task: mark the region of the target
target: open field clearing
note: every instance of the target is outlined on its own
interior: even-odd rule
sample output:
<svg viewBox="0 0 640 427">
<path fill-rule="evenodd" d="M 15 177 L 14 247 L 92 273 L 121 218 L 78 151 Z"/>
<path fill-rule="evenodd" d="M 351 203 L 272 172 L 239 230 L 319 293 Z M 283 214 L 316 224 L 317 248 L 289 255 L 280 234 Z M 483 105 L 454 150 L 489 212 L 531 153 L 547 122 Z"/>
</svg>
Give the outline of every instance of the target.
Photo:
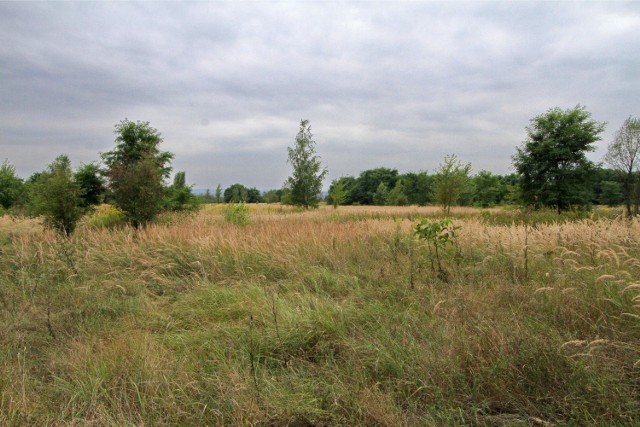
<svg viewBox="0 0 640 427">
<path fill-rule="evenodd" d="M 413 227 L 421 215 L 440 216 L 438 208 L 325 207 L 308 213 L 275 205 L 251 206 L 249 224 L 243 227 L 225 221 L 223 206 L 208 205 L 196 214 L 161 218 L 161 223 L 138 232 L 126 227 L 96 227 L 88 218 L 68 241 L 28 220 L 0 217 L 0 425 L 319 425 L 629 426 L 640 422 L 640 222 L 602 213 L 588 219 L 563 222 L 536 222 L 516 211 L 452 209 L 452 219 L 459 228 L 457 243 L 440 251 L 444 275 L 434 272 L 428 245 L 414 236 Z"/>
</svg>

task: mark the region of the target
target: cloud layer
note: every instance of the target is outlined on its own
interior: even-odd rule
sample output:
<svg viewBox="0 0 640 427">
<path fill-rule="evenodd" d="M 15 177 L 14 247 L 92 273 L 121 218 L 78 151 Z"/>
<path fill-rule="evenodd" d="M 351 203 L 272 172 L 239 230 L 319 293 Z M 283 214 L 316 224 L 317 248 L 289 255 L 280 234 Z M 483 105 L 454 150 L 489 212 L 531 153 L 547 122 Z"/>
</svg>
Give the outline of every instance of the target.
<svg viewBox="0 0 640 427">
<path fill-rule="evenodd" d="M 530 119 L 550 108 L 584 105 L 596 120 L 608 122 L 607 132 L 592 159 L 600 160 L 615 131 L 629 115 L 637 116 L 640 91 L 640 3 L 456 2 L 380 2 L 78 3 L 2 3 L 0 11 L 0 157 L 8 158 L 23 177 L 43 168 L 59 154 L 68 153 L 75 164 L 99 159 L 99 152 L 113 149 L 113 126 L 124 118 L 151 122 L 165 137 L 164 149 L 175 153 L 174 169 L 187 171 L 187 180 L 202 188 L 239 183 L 264 189 L 280 187 L 289 173 L 285 147 L 292 145 L 300 119 L 310 119 L 319 154 L 330 171 L 329 179 L 383 165 L 404 171 L 433 170 L 448 152 L 480 169 L 509 173 L 512 154 L 523 139 Z"/>
</svg>

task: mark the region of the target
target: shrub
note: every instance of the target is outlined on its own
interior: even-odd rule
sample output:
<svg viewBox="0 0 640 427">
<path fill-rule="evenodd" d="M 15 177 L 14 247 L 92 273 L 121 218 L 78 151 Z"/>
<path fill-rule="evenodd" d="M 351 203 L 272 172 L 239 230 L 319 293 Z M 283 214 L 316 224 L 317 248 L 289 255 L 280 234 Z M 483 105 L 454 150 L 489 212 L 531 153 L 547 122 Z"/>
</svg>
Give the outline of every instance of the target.
<svg viewBox="0 0 640 427">
<path fill-rule="evenodd" d="M 224 212 L 224 219 L 229 222 L 239 226 L 246 226 L 250 221 L 249 212 L 249 208 L 243 203 L 234 203 L 229 205 L 225 207 Z"/>
</svg>

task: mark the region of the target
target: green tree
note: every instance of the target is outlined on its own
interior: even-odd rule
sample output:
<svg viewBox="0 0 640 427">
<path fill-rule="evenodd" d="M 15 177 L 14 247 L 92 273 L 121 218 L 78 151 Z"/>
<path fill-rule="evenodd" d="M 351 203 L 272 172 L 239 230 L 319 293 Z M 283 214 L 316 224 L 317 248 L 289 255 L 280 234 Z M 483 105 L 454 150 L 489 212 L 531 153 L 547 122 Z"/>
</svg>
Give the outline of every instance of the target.
<svg viewBox="0 0 640 427">
<path fill-rule="evenodd" d="M 572 109 L 564 110 L 556 108 L 534 118 L 527 128 L 527 138 L 513 157 L 513 163 L 520 178 L 519 181 L 523 202 L 528 205 L 555 207 L 559 213 L 574 207 L 589 207 L 591 198 L 593 163 L 586 158 L 586 153 L 595 149 L 593 144 L 598 141 L 606 124 L 590 120 L 591 115 L 581 105 Z"/>
<path fill-rule="evenodd" d="M 281 195 L 282 193 L 282 189 L 273 189 L 267 191 L 263 194 L 263 198 L 266 203 L 276 203 L 280 202 Z"/>
<path fill-rule="evenodd" d="M 422 171 L 417 173 L 409 172 L 401 175 L 397 178 L 403 180 L 404 192 L 407 196 L 407 203 L 413 205 L 418 205 L 423 206 L 433 201 L 432 191 L 434 176 L 428 174 L 427 172 Z"/>
<path fill-rule="evenodd" d="M 639 200 L 634 197 L 635 189 L 638 184 L 637 176 L 640 164 L 640 119 L 630 117 L 624 121 L 622 126 L 616 133 L 614 141 L 609 146 L 604 159 L 606 163 L 616 170 L 623 172 L 625 176 L 623 183 L 624 198 L 627 211 L 627 215 L 638 214 L 640 205 Z"/>
<path fill-rule="evenodd" d="M 111 195 L 116 205 L 124 211 L 129 222 L 134 228 L 140 228 L 153 220 L 162 210 L 165 190 L 162 172 L 153 158 L 145 158 L 129 166 L 114 166 L 109 171 Z"/>
<path fill-rule="evenodd" d="M 389 192 L 387 200 L 387 204 L 397 206 L 403 206 L 408 204 L 408 198 L 405 192 L 405 188 L 403 179 L 399 178 L 396 182 L 396 184 L 393 189 Z"/>
<path fill-rule="evenodd" d="M 74 174 L 75 181 L 80 185 L 81 191 L 82 204 L 85 208 L 102 203 L 106 191 L 105 182 L 98 165 L 94 163 L 89 163 L 78 168 Z"/>
<path fill-rule="evenodd" d="M 335 210 L 340 205 L 344 204 L 346 199 L 347 193 L 345 187 L 345 183 L 341 178 L 336 180 L 332 181 L 329 191 L 329 200 Z"/>
<path fill-rule="evenodd" d="M 109 180 L 109 186 L 114 203 L 125 212 L 129 221 L 134 227 L 138 228 L 151 221 L 162 209 L 164 190 L 164 179 L 168 177 L 171 170 L 170 162 L 173 157 L 172 153 L 159 151 L 159 145 L 163 140 L 160 133 L 147 122 L 135 122 L 125 119 L 115 126 L 116 146 L 114 150 L 101 154 L 107 169 L 105 173 Z"/>
<path fill-rule="evenodd" d="M 315 155 L 315 143 L 308 120 L 302 120 L 300 123 L 300 128 L 295 140 L 295 144 L 293 148 L 288 147 L 288 162 L 293 168 L 292 174 L 285 183 L 285 187 L 289 189 L 292 204 L 304 207 L 305 209 L 318 206 L 322 187 L 322 182 L 327 173 L 327 169 L 322 167 L 319 156 Z"/>
<path fill-rule="evenodd" d="M 457 203 L 458 198 L 468 188 L 470 181 L 469 175 L 471 170 L 471 163 L 464 165 L 459 161 L 455 155 L 447 155 L 442 163 L 436 171 L 434 186 L 435 199 L 443 208 L 446 213 L 450 213 L 450 208 Z"/>
<path fill-rule="evenodd" d="M 216 203 L 220 203 L 223 201 L 222 194 L 222 188 L 220 184 L 218 184 L 215 191 L 215 201 Z"/>
<path fill-rule="evenodd" d="M 83 201 L 81 197 L 82 191 L 80 184 L 76 181 L 70 165 L 69 158 L 65 155 L 60 155 L 48 166 L 47 170 L 39 174 L 35 181 L 33 189 L 33 201 L 37 213 L 43 216 L 45 225 L 67 236 L 71 235 L 75 229 L 78 221 L 82 216 L 84 211 L 82 207 Z"/>
<path fill-rule="evenodd" d="M 598 203 L 601 204 L 611 206 L 616 206 L 625 201 L 625 197 L 623 194 L 622 187 L 619 182 L 611 181 L 602 181 L 600 184 L 601 189 L 600 194 L 598 198 Z"/>
<path fill-rule="evenodd" d="M 15 167 L 7 162 L 9 160 L 5 160 L 0 167 L 0 206 L 5 209 L 9 209 L 18 203 L 25 190 L 23 181 L 15 175 Z"/>
<path fill-rule="evenodd" d="M 483 170 L 472 178 L 474 204 L 484 208 L 495 206 L 495 205 L 500 203 L 506 192 L 506 190 L 502 184 L 501 177 L 485 170 Z"/>
<path fill-rule="evenodd" d="M 224 203 L 243 203 L 248 202 L 249 189 L 242 184 L 236 183 L 225 189 L 224 194 Z"/>
<path fill-rule="evenodd" d="M 388 204 L 389 196 L 389 192 L 388 188 L 384 182 L 380 182 L 373 196 L 373 204 L 379 206 L 383 206 Z"/>
<path fill-rule="evenodd" d="M 353 203 L 364 205 L 370 205 L 375 204 L 374 199 L 374 195 L 378 189 L 381 183 L 384 183 L 387 189 L 394 188 L 398 177 L 398 170 L 380 167 L 361 172 L 353 186 L 351 186 L 351 198 Z"/>
<path fill-rule="evenodd" d="M 179 171 L 174 177 L 173 185 L 166 189 L 165 204 L 166 209 L 173 211 L 192 211 L 198 209 L 198 199 L 192 193 L 192 186 L 188 186 L 186 183 L 186 175 L 184 171 Z"/>
</svg>

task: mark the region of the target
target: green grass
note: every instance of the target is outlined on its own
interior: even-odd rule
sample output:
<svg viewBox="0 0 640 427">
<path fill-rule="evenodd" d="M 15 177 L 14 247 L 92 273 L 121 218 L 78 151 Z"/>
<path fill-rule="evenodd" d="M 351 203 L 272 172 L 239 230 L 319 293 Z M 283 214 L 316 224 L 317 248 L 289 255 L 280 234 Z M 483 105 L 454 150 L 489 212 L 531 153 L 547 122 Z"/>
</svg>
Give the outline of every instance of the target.
<svg viewBox="0 0 640 427">
<path fill-rule="evenodd" d="M 251 222 L 242 228 L 225 220 L 221 209 L 207 209 L 196 215 L 177 216 L 141 231 L 86 223 L 66 242 L 31 222 L 0 221 L 0 425 L 329 425 L 628 426 L 640 420 L 640 323 L 638 302 L 640 293 L 640 223 L 616 219 L 536 220 L 533 227 L 505 219 L 511 212 L 455 212 L 454 223 L 459 226 L 459 255 L 444 253 L 445 281 L 432 271 L 427 247 L 411 234 L 418 216 L 431 214 L 409 206 L 403 210 L 387 208 L 276 212 L 251 208 Z M 525 258 L 525 233 L 529 247 Z"/>
</svg>

